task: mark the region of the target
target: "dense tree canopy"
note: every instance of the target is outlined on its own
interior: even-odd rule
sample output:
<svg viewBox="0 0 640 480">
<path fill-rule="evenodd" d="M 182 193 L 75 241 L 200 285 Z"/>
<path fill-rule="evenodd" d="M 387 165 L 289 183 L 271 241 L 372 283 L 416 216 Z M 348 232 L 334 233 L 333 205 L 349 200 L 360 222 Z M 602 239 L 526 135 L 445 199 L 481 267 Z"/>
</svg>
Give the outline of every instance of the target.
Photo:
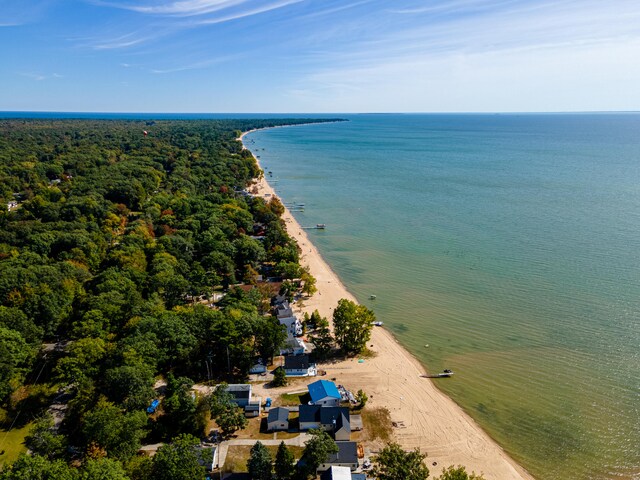
<svg viewBox="0 0 640 480">
<path fill-rule="evenodd" d="M 210 406 L 194 397 L 190 386 L 204 380 L 243 380 L 257 356 L 267 359 L 276 354 L 286 335 L 268 312 L 269 288 L 255 288 L 248 293 L 232 286 L 244 280 L 255 286 L 258 275 L 295 277 L 300 274 L 298 245 L 285 231 L 282 203 L 249 195 L 245 192 L 261 172 L 252 154 L 236 140 L 242 130 L 310 121 L 305 119 L 174 121 L 29 120 L 0 120 L 0 420 L 11 422 L 26 405 L 35 384 L 46 385 L 54 392 L 63 387 L 68 407 L 64 421 L 54 424 L 48 416 L 36 422 L 28 441 L 35 456 L 20 458 L 1 478 L 52 478 L 85 478 L 92 475 L 102 478 L 149 478 L 152 466 L 133 457 L 143 441 L 169 443 L 157 456 L 170 464 L 174 451 L 190 451 L 185 439 L 172 443 L 178 434 L 198 432 Z M 236 407 L 219 411 L 219 425 L 230 433 L 245 421 Z M 39 418 L 53 398 L 39 399 L 40 410 L 22 413 L 21 419 Z M 163 397 L 154 416 L 144 411 L 152 399 Z M 215 305 L 207 304 L 214 290 L 227 296 Z M 159 395 L 157 382 L 166 378 L 166 391 Z M 69 460 L 82 467 L 65 469 Z"/>
</svg>

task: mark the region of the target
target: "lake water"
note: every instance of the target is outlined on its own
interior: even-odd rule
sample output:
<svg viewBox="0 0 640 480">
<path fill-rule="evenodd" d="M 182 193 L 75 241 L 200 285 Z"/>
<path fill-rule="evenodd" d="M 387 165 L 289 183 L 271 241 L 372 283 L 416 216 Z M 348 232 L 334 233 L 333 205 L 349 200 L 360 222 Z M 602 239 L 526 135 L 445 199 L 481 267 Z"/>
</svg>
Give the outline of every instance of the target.
<svg viewBox="0 0 640 480">
<path fill-rule="evenodd" d="M 326 231 L 309 231 L 312 240 L 346 285 L 431 371 L 454 369 L 455 377 L 437 383 L 515 458 L 540 479 L 640 479 L 640 114 L 561 114 L 555 115 L 351 115 L 348 122 L 274 129 L 252 133 L 246 138 L 285 202 L 305 202 L 305 212 L 294 214 L 302 225 L 328 224 Z"/>
</svg>

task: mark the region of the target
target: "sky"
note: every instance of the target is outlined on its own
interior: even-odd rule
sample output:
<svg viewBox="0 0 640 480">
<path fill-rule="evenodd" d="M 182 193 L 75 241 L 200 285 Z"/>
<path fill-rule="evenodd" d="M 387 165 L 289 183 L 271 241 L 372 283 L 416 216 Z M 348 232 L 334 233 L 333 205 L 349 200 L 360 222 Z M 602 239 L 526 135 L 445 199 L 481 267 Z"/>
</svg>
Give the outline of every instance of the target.
<svg viewBox="0 0 640 480">
<path fill-rule="evenodd" d="M 640 0 L 386 0 L 0 0 L 0 111 L 264 113 L 297 112 L 482 112 L 617 111 L 640 110 Z"/>
</svg>

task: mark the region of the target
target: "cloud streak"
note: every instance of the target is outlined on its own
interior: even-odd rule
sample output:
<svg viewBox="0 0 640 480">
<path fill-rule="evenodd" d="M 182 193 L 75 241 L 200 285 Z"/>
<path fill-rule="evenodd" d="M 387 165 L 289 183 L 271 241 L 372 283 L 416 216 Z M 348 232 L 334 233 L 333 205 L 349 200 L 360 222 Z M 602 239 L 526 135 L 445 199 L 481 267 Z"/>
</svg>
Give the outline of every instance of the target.
<svg viewBox="0 0 640 480">
<path fill-rule="evenodd" d="M 256 7 L 252 0 L 192 0 L 168 1 L 161 2 L 107 2 L 99 1 L 97 4 L 155 16 L 182 17 L 207 17 L 202 23 L 217 23 L 246 17 L 274 10 L 303 1 L 304 0 L 282 0 L 263 2 L 262 6 Z M 213 14 L 222 14 L 217 17 Z"/>
</svg>

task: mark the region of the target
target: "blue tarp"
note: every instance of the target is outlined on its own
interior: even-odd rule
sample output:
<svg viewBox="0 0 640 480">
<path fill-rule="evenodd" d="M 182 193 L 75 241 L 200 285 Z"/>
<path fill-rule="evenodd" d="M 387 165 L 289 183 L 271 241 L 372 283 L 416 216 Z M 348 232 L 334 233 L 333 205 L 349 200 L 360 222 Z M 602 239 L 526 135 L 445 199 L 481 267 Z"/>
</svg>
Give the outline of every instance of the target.
<svg viewBox="0 0 640 480">
<path fill-rule="evenodd" d="M 154 399 L 151 403 L 149 407 L 147 408 L 147 412 L 150 414 L 154 413 L 160 402 L 158 399 Z"/>
</svg>

